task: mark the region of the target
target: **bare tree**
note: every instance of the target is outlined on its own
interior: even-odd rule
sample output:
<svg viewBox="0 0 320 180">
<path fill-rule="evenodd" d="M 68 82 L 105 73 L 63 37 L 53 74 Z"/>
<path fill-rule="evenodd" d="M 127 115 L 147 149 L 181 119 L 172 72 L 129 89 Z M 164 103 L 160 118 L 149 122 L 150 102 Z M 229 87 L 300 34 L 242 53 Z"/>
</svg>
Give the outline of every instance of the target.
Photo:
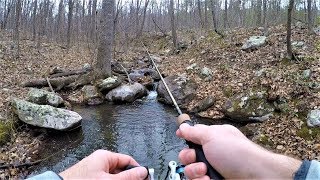
<svg viewBox="0 0 320 180">
<path fill-rule="evenodd" d="M 19 31 L 20 25 L 19 27 L 20 23 L 21 9 L 21 0 L 17 0 L 16 5 L 15 23 L 15 24 L 14 41 L 17 48 L 16 57 L 17 58 L 19 58 L 20 54 L 20 47 L 19 43 L 20 35 Z"/>
<path fill-rule="evenodd" d="M 174 1 L 172 0 L 170 0 L 169 14 L 170 14 L 171 29 L 172 33 L 173 46 L 173 50 L 176 50 L 177 48 L 177 38 L 176 27 L 175 23 L 174 8 Z"/>
<path fill-rule="evenodd" d="M 34 1 L 33 14 L 32 13 L 33 21 L 33 30 L 32 28 L 33 32 L 33 35 L 32 40 L 35 41 L 36 39 L 36 27 L 37 23 L 36 21 L 37 17 L 36 14 L 37 16 L 37 11 L 38 1 L 36 0 Z"/>
<path fill-rule="evenodd" d="M 308 13 L 307 11 L 308 19 L 308 27 L 309 33 L 312 33 L 313 29 L 312 14 L 312 0 L 307 0 L 307 7 L 308 11 L 307 9 Z"/>
<path fill-rule="evenodd" d="M 73 0 L 69 0 L 68 3 L 69 10 L 68 15 L 68 22 L 67 37 L 67 49 L 69 49 L 71 44 L 71 32 L 72 26 L 73 10 L 74 2 Z"/>
<path fill-rule="evenodd" d="M 149 4 L 149 0 L 145 0 L 145 4 L 144 7 L 142 20 L 140 28 L 138 32 L 137 36 L 141 36 L 142 34 L 145 23 L 146 16 L 147 10 Z"/>
<path fill-rule="evenodd" d="M 257 19 L 256 20 L 256 25 L 259 26 L 261 26 L 261 20 L 262 16 L 261 11 L 262 4 L 262 0 L 257 0 L 257 4 L 256 13 L 257 17 L 256 15 Z"/>
<path fill-rule="evenodd" d="M 288 11 L 287 28 L 287 53 L 288 59 L 293 60 L 294 58 L 292 50 L 291 37 L 292 32 L 291 28 L 292 18 L 292 13 L 294 5 L 294 0 L 290 0 L 289 2 Z"/>
<path fill-rule="evenodd" d="M 111 76 L 112 71 L 111 70 L 111 61 L 113 57 L 113 45 L 114 33 L 113 35 L 114 29 L 114 12 L 115 0 L 104 0 L 102 3 L 102 15 L 100 21 L 101 26 L 100 37 L 99 39 L 100 41 L 98 49 L 98 52 L 96 66 L 96 72 L 98 76 L 106 77 Z"/>
</svg>

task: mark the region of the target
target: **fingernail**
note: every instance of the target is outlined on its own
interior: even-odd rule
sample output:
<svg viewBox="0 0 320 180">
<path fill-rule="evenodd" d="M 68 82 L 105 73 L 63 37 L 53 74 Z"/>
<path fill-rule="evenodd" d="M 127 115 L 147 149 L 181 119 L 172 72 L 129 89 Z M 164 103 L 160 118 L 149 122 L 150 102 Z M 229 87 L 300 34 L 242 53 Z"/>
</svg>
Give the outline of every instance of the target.
<svg viewBox="0 0 320 180">
<path fill-rule="evenodd" d="M 146 168 L 144 167 L 137 167 L 136 170 L 137 173 L 140 178 L 144 179 L 148 176 L 148 172 Z"/>
</svg>

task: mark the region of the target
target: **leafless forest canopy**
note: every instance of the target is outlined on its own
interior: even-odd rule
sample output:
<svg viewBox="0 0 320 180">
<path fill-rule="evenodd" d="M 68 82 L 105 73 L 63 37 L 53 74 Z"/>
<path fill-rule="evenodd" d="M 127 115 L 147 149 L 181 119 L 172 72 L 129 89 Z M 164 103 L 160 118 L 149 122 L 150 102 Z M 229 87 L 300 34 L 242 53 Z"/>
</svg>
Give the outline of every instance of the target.
<svg viewBox="0 0 320 180">
<path fill-rule="evenodd" d="M 265 27 L 285 23 L 287 19 L 287 11 L 289 2 L 286 0 L 171 0 L 117 0 L 113 2 L 115 6 L 114 11 L 115 37 L 125 40 L 129 38 L 135 38 L 146 32 L 155 32 L 170 33 L 172 24 L 170 18 L 173 14 L 177 30 L 214 29 L 218 30 L 222 32 L 226 30 L 241 27 Z M 0 12 L 1 28 L 13 33 L 21 32 L 20 38 L 38 40 L 42 39 L 64 43 L 68 46 L 76 42 L 96 42 L 99 37 L 98 35 L 102 11 L 102 1 L 92 0 L 0 0 Z M 316 0 L 296 0 L 293 9 L 293 21 L 298 21 L 308 24 L 312 27 L 320 21 L 319 16 L 318 18 L 320 2 Z M 174 11 L 170 11 L 171 1 Z"/>
</svg>

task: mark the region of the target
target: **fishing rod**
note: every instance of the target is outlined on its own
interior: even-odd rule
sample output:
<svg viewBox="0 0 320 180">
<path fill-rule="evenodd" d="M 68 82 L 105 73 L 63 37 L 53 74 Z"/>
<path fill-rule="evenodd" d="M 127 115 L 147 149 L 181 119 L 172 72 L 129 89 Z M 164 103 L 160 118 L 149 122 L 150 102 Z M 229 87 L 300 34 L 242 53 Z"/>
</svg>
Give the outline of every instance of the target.
<svg viewBox="0 0 320 180">
<path fill-rule="evenodd" d="M 175 99 L 170 90 L 164 79 L 157 66 L 153 59 L 152 59 L 150 54 L 148 50 L 144 44 L 142 43 L 143 47 L 144 46 L 146 53 L 147 51 L 148 58 L 152 63 L 159 75 L 175 107 L 175 108 L 180 116 L 179 117 L 177 121 L 178 125 L 183 124 L 181 123 L 186 123 L 192 126 L 195 124 L 191 121 L 191 120 L 190 116 L 186 114 L 183 114 Z M 199 162 L 203 162 L 206 164 L 207 168 L 207 175 L 211 178 L 209 179 L 221 180 L 219 179 L 224 179 L 222 175 L 213 168 L 205 157 L 202 146 L 198 144 L 196 144 L 190 141 L 186 141 L 186 143 L 189 147 L 190 148 L 195 149 L 196 155 L 196 161 Z M 173 176 L 172 179 L 175 179 Z M 175 176 L 177 175 L 172 175 Z"/>
</svg>

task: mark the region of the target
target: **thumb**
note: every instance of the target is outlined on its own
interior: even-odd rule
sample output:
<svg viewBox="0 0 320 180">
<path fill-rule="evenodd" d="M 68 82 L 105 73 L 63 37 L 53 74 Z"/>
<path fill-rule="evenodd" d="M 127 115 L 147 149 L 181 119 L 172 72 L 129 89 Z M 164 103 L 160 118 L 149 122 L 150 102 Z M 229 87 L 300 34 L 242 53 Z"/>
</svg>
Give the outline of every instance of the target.
<svg viewBox="0 0 320 180">
<path fill-rule="evenodd" d="M 114 179 L 132 180 L 142 179 L 143 180 L 147 178 L 148 174 L 148 172 L 146 168 L 144 167 L 135 167 L 137 168 L 128 169 L 130 170 L 123 171 L 119 173 L 114 176 L 115 177 Z"/>
<path fill-rule="evenodd" d="M 209 131 L 209 130 L 208 126 L 204 125 L 198 124 L 194 126 L 191 126 L 186 123 L 184 123 L 179 126 L 179 135 L 182 139 L 183 138 L 188 141 L 192 141 L 194 143 L 199 144 L 201 145 L 205 143 L 207 135 Z"/>
</svg>

